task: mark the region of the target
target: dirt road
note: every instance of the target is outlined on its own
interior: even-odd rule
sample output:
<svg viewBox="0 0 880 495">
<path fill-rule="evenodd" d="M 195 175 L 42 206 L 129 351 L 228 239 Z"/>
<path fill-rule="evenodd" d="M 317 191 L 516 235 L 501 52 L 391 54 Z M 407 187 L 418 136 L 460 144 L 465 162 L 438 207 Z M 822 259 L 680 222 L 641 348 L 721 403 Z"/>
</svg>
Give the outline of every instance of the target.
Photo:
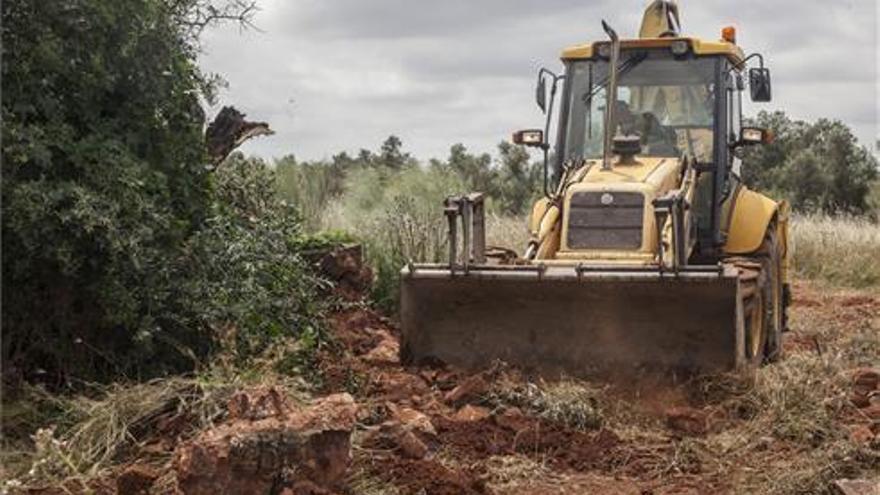
<svg viewBox="0 0 880 495">
<path fill-rule="evenodd" d="M 360 429 L 354 437 L 354 464 L 347 484 L 350 493 L 618 493 L 622 494 L 745 493 L 834 493 L 833 482 L 841 478 L 869 476 L 876 480 L 880 471 L 880 395 L 874 390 L 859 390 L 861 381 L 876 387 L 865 367 L 877 366 L 880 358 L 880 296 L 874 293 L 822 289 L 802 282 L 796 286 L 791 332 L 785 335 L 785 361 L 764 368 L 748 379 L 719 378 L 690 380 L 672 388 L 648 377 L 623 386 L 569 380 L 547 383 L 499 365 L 475 376 L 442 367 L 407 370 L 398 363 L 396 330 L 390 321 L 365 308 L 350 309 L 334 316 L 333 330 L 344 351 L 324 359 L 325 392 L 351 392 L 361 406 Z"/>
<path fill-rule="evenodd" d="M 301 390 L 269 376 L 262 386 L 228 384 L 207 410 L 217 420 L 198 428 L 198 414 L 174 397 L 138 422 L 132 438 L 112 450 L 114 459 L 93 475 L 69 477 L 61 487 L 37 476 L 35 485 L 9 493 L 142 493 L 146 494 L 215 493 L 221 485 L 228 494 L 270 493 L 274 495 L 537 494 L 576 493 L 607 494 L 868 494 L 880 476 L 880 292 L 826 290 L 801 282 L 795 288 L 791 332 L 785 335 L 785 357 L 781 362 L 763 367 L 748 377 L 679 378 L 676 383 L 648 374 L 623 382 L 594 382 L 568 379 L 545 381 L 499 363 L 488 363 L 484 372 L 468 373 L 442 366 L 415 368 L 401 367 L 395 323 L 356 301 L 331 316 L 330 327 L 334 344 L 322 350 L 317 360 L 323 380 L 318 390 Z M 191 380 L 173 389 L 194 398 L 200 385 Z M 35 465 L 35 469 L 64 468 L 48 463 L 54 456 Z M 52 440 L 55 450 L 64 454 L 65 444 Z"/>
</svg>

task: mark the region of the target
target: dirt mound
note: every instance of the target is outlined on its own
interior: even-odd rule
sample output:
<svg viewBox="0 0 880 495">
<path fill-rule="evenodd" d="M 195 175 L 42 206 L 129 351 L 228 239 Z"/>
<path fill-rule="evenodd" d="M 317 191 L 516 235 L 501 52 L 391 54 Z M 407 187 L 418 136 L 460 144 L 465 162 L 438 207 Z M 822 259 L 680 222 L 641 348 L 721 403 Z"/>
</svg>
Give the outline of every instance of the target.
<svg viewBox="0 0 880 495">
<path fill-rule="evenodd" d="M 616 457 L 616 451 L 622 444 L 620 437 L 608 430 L 600 430 L 596 432 L 584 432 L 563 428 L 556 425 L 538 420 L 531 420 L 529 427 L 523 429 L 504 426 L 490 418 L 464 422 L 436 416 L 433 421 L 437 428 L 439 440 L 445 445 L 454 447 L 460 455 L 478 460 L 491 456 L 521 454 L 545 460 L 557 468 L 579 471 L 608 468 Z"/>
</svg>

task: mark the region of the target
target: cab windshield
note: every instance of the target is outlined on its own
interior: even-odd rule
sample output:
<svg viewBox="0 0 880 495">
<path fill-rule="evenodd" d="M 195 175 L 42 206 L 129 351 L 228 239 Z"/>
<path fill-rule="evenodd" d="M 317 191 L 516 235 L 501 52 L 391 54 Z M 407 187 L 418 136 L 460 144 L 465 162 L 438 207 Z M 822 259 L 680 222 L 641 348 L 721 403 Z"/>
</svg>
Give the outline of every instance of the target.
<svg viewBox="0 0 880 495">
<path fill-rule="evenodd" d="M 643 155 L 667 157 L 691 156 L 700 162 L 712 162 L 714 138 L 715 76 L 716 60 L 711 58 L 693 58 L 678 60 L 666 50 L 621 51 L 618 73 L 618 91 L 615 111 L 616 133 L 640 136 Z M 604 113 L 607 102 L 606 89 L 609 76 L 609 64 L 606 60 L 570 62 L 567 75 L 568 92 L 567 111 L 562 113 L 565 126 L 563 150 L 565 160 L 582 158 L 595 159 L 603 155 Z"/>
</svg>

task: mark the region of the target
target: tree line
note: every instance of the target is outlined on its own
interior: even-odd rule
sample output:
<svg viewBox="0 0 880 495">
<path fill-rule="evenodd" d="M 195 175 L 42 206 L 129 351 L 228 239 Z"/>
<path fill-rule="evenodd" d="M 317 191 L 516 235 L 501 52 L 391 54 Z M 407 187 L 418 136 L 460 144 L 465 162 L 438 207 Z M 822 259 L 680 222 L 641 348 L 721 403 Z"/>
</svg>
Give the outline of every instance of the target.
<svg viewBox="0 0 880 495">
<path fill-rule="evenodd" d="M 877 219 L 880 212 L 880 172 L 877 159 L 866 147 L 860 146 L 850 128 L 840 121 L 821 119 L 813 123 L 792 119 L 782 111 L 761 113 L 748 124 L 768 129 L 774 137 L 772 143 L 741 149 L 741 178 L 751 188 L 790 202 L 795 211 L 804 213 L 847 214 Z M 307 224 L 315 226 L 328 201 L 345 193 L 346 178 L 354 171 L 369 169 L 379 171 L 384 179 L 378 186 L 388 183 L 390 177 L 407 170 L 444 171 L 452 174 L 461 181 L 462 191 L 449 191 L 450 195 L 473 190 L 485 193 L 493 203 L 493 209 L 497 214 L 519 216 L 525 214 L 542 192 L 543 162 L 531 161 L 525 148 L 506 142 L 498 143 L 495 157 L 487 153 L 472 153 L 462 144 L 451 145 L 447 158 L 421 162 L 405 151 L 401 139 L 392 134 L 374 151 L 363 149 L 353 156 L 344 151 L 326 160 L 299 162 L 292 154 L 275 161 L 281 194 L 301 207 Z"/>
</svg>

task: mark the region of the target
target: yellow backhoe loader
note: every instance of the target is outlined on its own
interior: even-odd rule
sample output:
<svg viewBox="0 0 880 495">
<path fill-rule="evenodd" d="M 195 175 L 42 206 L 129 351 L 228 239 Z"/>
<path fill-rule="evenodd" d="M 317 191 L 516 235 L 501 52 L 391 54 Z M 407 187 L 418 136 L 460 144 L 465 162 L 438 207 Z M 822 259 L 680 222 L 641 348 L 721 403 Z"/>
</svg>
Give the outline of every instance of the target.
<svg viewBox="0 0 880 495">
<path fill-rule="evenodd" d="M 478 193 L 448 198 L 443 208 L 449 223 L 450 249 L 448 263 L 408 265 L 401 270 L 402 359 L 410 363 L 441 361 L 465 367 L 482 367 L 497 359 L 540 371 L 580 374 L 621 366 L 656 367 L 712 372 L 739 370 L 779 358 L 789 299 L 788 205 L 745 188 L 739 176 L 741 148 L 770 140 L 767 131 L 742 125 L 742 94 L 747 88 L 753 102 L 771 101 L 770 74 L 760 53 L 746 56 L 738 45 L 734 28 L 724 28 L 718 41 L 680 35 L 678 6 L 669 0 L 656 0 L 647 7 L 638 39 L 622 39 L 603 21 L 609 39 L 567 48 L 562 52 L 563 74 L 539 70 L 536 100 L 546 117 L 545 129 L 518 131 L 512 141 L 542 150 L 544 155 L 544 197 L 535 204 L 528 224 L 531 240 L 520 255 L 495 257 L 486 247 L 483 196 Z M 562 86 L 554 153 L 548 138 L 557 91 Z"/>
</svg>

